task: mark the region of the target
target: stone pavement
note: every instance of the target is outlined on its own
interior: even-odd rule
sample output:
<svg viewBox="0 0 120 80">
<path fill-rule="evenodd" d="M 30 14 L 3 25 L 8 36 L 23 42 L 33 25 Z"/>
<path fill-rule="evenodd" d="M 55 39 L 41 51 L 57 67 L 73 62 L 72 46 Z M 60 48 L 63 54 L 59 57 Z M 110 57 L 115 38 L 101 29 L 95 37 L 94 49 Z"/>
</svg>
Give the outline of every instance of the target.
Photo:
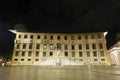
<svg viewBox="0 0 120 80">
<path fill-rule="evenodd" d="M 120 66 L 76 66 L 78 67 L 72 66 L 73 67 L 69 66 L 61 66 L 63 67 L 59 66 L 13 66 L 11 67 L 0 67 L 0 80 L 120 80 Z"/>
</svg>

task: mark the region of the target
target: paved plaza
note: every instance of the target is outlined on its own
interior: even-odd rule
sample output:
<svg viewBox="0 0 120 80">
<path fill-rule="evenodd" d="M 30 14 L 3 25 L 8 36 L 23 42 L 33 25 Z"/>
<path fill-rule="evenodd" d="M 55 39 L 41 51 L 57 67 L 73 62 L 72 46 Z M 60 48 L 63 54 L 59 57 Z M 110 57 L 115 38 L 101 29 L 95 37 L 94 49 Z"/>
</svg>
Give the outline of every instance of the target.
<svg viewBox="0 0 120 80">
<path fill-rule="evenodd" d="M 75 67 L 75 66 L 70 67 L 68 66 L 14 66 L 10 67 L 0 67 L 0 80 L 120 80 L 120 66 L 79 66 Z"/>
</svg>

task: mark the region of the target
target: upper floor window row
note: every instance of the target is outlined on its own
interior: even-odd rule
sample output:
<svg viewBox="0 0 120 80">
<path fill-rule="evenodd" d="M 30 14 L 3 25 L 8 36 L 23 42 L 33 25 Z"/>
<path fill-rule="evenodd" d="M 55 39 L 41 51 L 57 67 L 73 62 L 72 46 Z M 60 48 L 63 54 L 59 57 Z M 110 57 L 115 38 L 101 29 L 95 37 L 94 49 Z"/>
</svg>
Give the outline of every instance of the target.
<svg viewBox="0 0 120 80">
<path fill-rule="evenodd" d="M 33 39 L 34 38 L 39 39 L 43 38 L 44 39 L 48 39 L 49 38 L 51 40 L 55 39 L 59 40 L 63 38 L 64 40 L 68 40 L 69 37 L 71 41 L 72 40 L 76 40 L 75 39 L 79 40 L 84 39 L 86 40 L 91 39 L 101 39 L 102 37 L 102 35 L 100 34 L 96 34 L 98 35 L 94 34 L 88 35 L 90 34 L 86 35 L 82 35 L 74 36 L 75 35 L 68 36 L 66 35 L 62 37 L 63 36 L 57 35 L 56 39 L 54 35 L 49 35 L 51 36 L 45 35 L 44 34 L 41 38 L 41 35 L 26 35 L 28 34 L 22 35 L 21 34 L 17 36 L 19 37 L 17 38 L 24 38 L 24 39 L 28 38 Z"/>
<path fill-rule="evenodd" d="M 29 37 L 26 33 L 26 35 L 23 35 L 24 40 L 25 39 L 29 38 L 32 39 L 34 38 L 34 35 L 30 35 Z M 18 38 L 22 38 L 22 36 L 22 35 L 18 35 Z"/>
</svg>

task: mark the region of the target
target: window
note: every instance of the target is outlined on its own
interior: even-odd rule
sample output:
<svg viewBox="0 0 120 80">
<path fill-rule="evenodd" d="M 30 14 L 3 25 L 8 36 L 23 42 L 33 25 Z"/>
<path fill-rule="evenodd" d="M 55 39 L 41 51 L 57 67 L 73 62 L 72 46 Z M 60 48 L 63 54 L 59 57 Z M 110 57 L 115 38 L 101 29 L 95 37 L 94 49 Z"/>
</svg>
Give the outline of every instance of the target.
<svg viewBox="0 0 120 80">
<path fill-rule="evenodd" d="M 104 57 L 102 60 L 101 58 L 101 61 L 105 61 Z"/>
<path fill-rule="evenodd" d="M 64 40 L 67 40 L 68 39 L 67 36 L 64 36 Z"/>
<path fill-rule="evenodd" d="M 15 48 L 20 49 L 20 44 L 17 44 L 17 47 Z"/>
<path fill-rule="evenodd" d="M 61 44 L 59 43 L 57 43 L 56 46 L 57 49 L 61 49 Z"/>
<path fill-rule="evenodd" d="M 82 60 L 84 59 L 79 59 L 80 62 L 84 61 Z"/>
<path fill-rule="evenodd" d="M 18 61 L 18 59 L 14 59 L 14 61 Z"/>
<path fill-rule="evenodd" d="M 50 52 L 49 56 L 53 56 L 53 52 Z"/>
<path fill-rule="evenodd" d="M 78 40 L 81 40 L 81 36 L 78 36 Z"/>
<path fill-rule="evenodd" d="M 50 39 L 53 40 L 53 35 L 52 36 L 51 34 Z"/>
<path fill-rule="evenodd" d="M 75 52 L 72 52 L 72 57 L 75 57 Z"/>
<path fill-rule="evenodd" d="M 23 44 L 23 49 L 26 49 L 26 43 Z"/>
<path fill-rule="evenodd" d="M 87 50 L 89 49 L 89 44 L 87 44 L 85 45 Z"/>
<path fill-rule="evenodd" d="M 60 40 L 60 36 L 57 36 L 57 39 Z"/>
<path fill-rule="evenodd" d="M 33 39 L 33 35 L 30 35 L 30 39 Z"/>
<path fill-rule="evenodd" d="M 37 39 L 40 39 L 40 35 L 37 35 Z"/>
<path fill-rule="evenodd" d="M 95 51 L 93 51 L 93 57 L 97 57 L 97 52 Z"/>
<path fill-rule="evenodd" d="M 26 56 L 25 55 L 25 51 L 22 52 L 22 57 Z"/>
<path fill-rule="evenodd" d="M 68 50 L 68 45 L 66 43 L 64 46 L 65 51 L 66 50 Z"/>
<path fill-rule="evenodd" d="M 99 49 L 103 49 L 103 44 L 101 43 L 99 43 Z"/>
<path fill-rule="evenodd" d="M 28 59 L 28 61 L 31 61 L 31 59 Z"/>
<path fill-rule="evenodd" d="M 16 51 L 15 56 L 19 56 L 19 51 Z"/>
<path fill-rule="evenodd" d="M 36 49 L 39 49 L 40 48 L 40 44 L 36 44 Z"/>
<path fill-rule="evenodd" d="M 19 35 L 18 38 L 21 38 L 21 35 Z"/>
<path fill-rule="evenodd" d="M 47 39 L 47 35 L 44 35 L 44 39 Z"/>
<path fill-rule="evenodd" d="M 47 45 L 45 43 L 43 46 L 44 51 L 45 50 L 47 49 Z"/>
<path fill-rule="evenodd" d="M 53 44 L 50 44 L 50 50 L 53 50 Z"/>
<path fill-rule="evenodd" d="M 74 40 L 74 36 L 71 36 L 71 40 Z"/>
<path fill-rule="evenodd" d="M 68 56 L 68 52 L 64 52 L 64 54 L 67 58 Z"/>
<path fill-rule="evenodd" d="M 98 61 L 98 59 L 94 59 L 94 61 Z"/>
<path fill-rule="evenodd" d="M 24 35 L 24 38 L 27 38 L 27 35 Z"/>
<path fill-rule="evenodd" d="M 79 52 L 79 57 L 83 57 L 83 53 L 81 52 Z"/>
<path fill-rule="evenodd" d="M 78 46 L 80 51 L 81 49 L 82 51 L 82 44 L 79 44 Z"/>
<path fill-rule="evenodd" d="M 16 51 L 15 56 L 19 56 L 19 51 Z"/>
<path fill-rule="evenodd" d="M 88 35 L 85 35 L 85 40 L 88 40 Z"/>
<path fill-rule="evenodd" d="M 96 49 L 96 44 L 92 44 L 92 49 Z"/>
<path fill-rule="evenodd" d="M 39 59 L 35 59 L 35 61 L 39 61 Z"/>
<path fill-rule="evenodd" d="M 100 51 L 100 56 L 103 57 L 104 57 L 104 51 Z"/>
<path fill-rule="evenodd" d="M 71 49 L 74 50 L 75 50 L 75 46 L 73 45 L 71 45 Z"/>
<path fill-rule="evenodd" d="M 29 49 L 32 49 L 33 45 L 31 42 L 29 45 Z"/>
<path fill-rule="evenodd" d="M 101 34 L 96 35 L 98 36 L 98 40 L 99 39 L 101 38 Z"/>
<path fill-rule="evenodd" d="M 43 52 L 43 57 L 46 57 L 46 52 Z"/>
<path fill-rule="evenodd" d="M 91 39 L 95 39 L 95 37 L 92 33 L 91 38 Z"/>
<path fill-rule="evenodd" d="M 28 53 L 29 58 L 30 57 L 32 56 L 32 52 L 30 50 Z"/>
<path fill-rule="evenodd" d="M 87 57 L 90 57 L 90 52 L 88 50 L 86 53 Z"/>
<path fill-rule="evenodd" d="M 24 59 L 21 59 L 21 61 L 24 61 Z"/>
<path fill-rule="evenodd" d="M 37 57 L 39 57 L 39 51 L 37 51 L 35 55 Z"/>
</svg>

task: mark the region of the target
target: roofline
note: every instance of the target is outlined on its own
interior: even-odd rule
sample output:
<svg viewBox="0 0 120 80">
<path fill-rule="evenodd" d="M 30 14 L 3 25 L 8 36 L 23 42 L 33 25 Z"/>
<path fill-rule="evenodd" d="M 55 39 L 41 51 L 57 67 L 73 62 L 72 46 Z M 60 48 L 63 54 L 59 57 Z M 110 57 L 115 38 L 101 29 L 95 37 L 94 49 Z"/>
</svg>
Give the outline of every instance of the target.
<svg viewBox="0 0 120 80">
<path fill-rule="evenodd" d="M 115 47 L 116 47 L 117 44 L 120 43 L 120 41 L 116 41 L 118 42 L 114 42 L 116 43 L 112 45 L 109 49 L 109 50 Z"/>
<path fill-rule="evenodd" d="M 78 33 L 103 33 L 104 37 L 106 36 L 108 32 L 106 31 L 100 31 L 94 32 L 96 31 L 91 32 L 93 31 L 89 32 L 59 32 L 49 31 L 51 32 L 43 31 L 36 31 L 32 30 L 34 31 L 30 30 L 19 30 L 9 29 L 9 31 L 15 34 L 17 34 L 17 32 L 26 32 L 39 33 L 37 32 L 44 33 L 65 33 L 69 34 Z"/>
<path fill-rule="evenodd" d="M 115 50 L 120 50 L 120 47 L 114 47 L 109 50 L 108 51 L 109 53 Z"/>
</svg>

